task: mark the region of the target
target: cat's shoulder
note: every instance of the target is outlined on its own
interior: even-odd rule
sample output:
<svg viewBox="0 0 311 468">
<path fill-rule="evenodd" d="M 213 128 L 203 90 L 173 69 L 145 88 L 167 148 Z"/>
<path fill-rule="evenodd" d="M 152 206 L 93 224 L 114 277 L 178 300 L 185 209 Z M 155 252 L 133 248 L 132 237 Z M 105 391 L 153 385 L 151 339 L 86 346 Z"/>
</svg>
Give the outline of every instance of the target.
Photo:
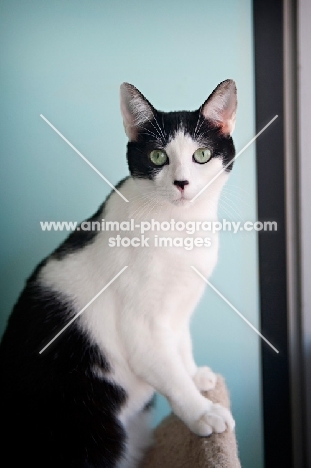
<svg viewBox="0 0 311 468">
<path fill-rule="evenodd" d="M 82 249 L 86 247 L 93 242 L 94 242 L 97 236 L 100 231 L 94 222 L 99 221 L 105 216 L 105 211 L 111 197 L 116 191 L 112 190 L 111 191 L 103 203 L 99 207 L 97 211 L 90 217 L 83 222 L 88 222 L 88 229 L 81 229 L 81 224 L 57 247 L 51 255 L 51 258 L 59 260 L 63 259 L 66 255 L 71 254 Z M 125 176 L 115 187 L 116 189 L 120 189 L 125 183 L 129 178 L 129 176 Z"/>
</svg>

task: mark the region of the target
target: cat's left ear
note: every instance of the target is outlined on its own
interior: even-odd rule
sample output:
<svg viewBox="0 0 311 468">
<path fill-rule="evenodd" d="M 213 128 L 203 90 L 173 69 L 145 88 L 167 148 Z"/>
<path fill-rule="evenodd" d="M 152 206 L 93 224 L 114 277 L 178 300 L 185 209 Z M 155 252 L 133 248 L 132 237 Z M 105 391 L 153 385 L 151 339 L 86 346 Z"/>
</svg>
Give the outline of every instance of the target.
<svg viewBox="0 0 311 468">
<path fill-rule="evenodd" d="M 215 126 L 219 127 L 221 132 L 227 135 L 231 135 L 234 129 L 237 105 L 237 92 L 235 82 L 229 79 L 220 83 L 205 102 L 200 110 L 204 118 L 212 122 Z"/>
<path fill-rule="evenodd" d="M 140 126 L 141 128 L 145 122 L 154 118 L 154 110 L 152 106 L 148 101 L 136 87 L 128 83 L 123 83 L 120 88 L 120 103 L 125 131 L 130 141 L 136 141 Z"/>
</svg>

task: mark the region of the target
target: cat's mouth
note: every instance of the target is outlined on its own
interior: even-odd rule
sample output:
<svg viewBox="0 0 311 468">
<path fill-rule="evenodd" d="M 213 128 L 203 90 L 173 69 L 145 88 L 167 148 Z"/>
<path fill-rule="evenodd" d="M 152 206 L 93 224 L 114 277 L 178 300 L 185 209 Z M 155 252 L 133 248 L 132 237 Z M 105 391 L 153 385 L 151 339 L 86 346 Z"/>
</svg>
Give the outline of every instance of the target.
<svg viewBox="0 0 311 468">
<path fill-rule="evenodd" d="M 189 203 L 190 202 L 190 198 L 187 197 L 182 193 L 179 197 L 172 200 L 172 202 L 173 204 L 178 206 L 181 205 L 185 205 Z"/>
</svg>

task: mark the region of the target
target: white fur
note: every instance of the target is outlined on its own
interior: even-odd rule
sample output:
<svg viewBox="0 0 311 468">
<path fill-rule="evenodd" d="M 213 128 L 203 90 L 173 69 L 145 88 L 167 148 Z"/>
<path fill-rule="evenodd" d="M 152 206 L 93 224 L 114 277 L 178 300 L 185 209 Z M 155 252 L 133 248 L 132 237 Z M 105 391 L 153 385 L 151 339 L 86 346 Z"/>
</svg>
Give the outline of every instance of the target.
<svg viewBox="0 0 311 468">
<path fill-rule="evenodd" d="M 189 320 L 204 290 L 204 283 L 191 268 L 193 264 L 206 278 L 210 276 L 217 261 L 218 235 L 208 233 L 212 243 L 211 247 L 198 247 L 189 251 L 181 248 L 112 248 L 108 247 L 108 238 L 118 233 L 100 232 L 93 243 L 85 248 L 68 255 L 61 260 L 50 260 L 41 272 L 41 282 L 73 299 L 78 312 L 127 264 L 128 269 L 98 297 L 78 319 L 78 324 L 103 351 L 112 368 L 109 378 L 124 388 L 129 397 L 118 418 L 130 435 L 126 456 L 119 466 L 128 468 L 135 465 L 150 440 L 150 433 L 146 428 L 146 421 L 137 421 L 137 414 L 152 396 L 155 390 L 167 397 L 174 411 L 193 432 L 202 436 L 209 435 L 212 431 L 221 432 L 227 427 L 233 428 L 234 424 L 231 414 L 226 409 L 214 404 L 201 395 L 200 390 L 211 388 L 215 383 L 215 376 L 209 368 L 198 369 L 192 356 Z M 135 217 L 136 222 L 154 219 L 161 221 L 173 219 L 182 221 L 217 220 L 217 204 L 221 189 L 228 177 L 224 172 L 194 203 L 189 201 L 222 167 L 221 159 L 214 158 L 206 165 L 193 164 L 192 155 L 199 145 L 181 131 L 166 147 L 170 162 L 153 181 L 129 178 L 119 189 L 130 202 L 126 204 L 116 193 L 112 194 L 105 208 L 105 221 L 125 221 Z M 148 232 L 148 236 L 187 236 L 186 232 Z M 177 179 L 190 181 L 182 194 L 172 182 Z M 138 232 L 125 232 L 126 236 L 139 236 Z M 206 233 L 195 232 L 194 236 L 206 236 Z M 101 376 L 101 369 L 95 368 L 94 372 Z"/>
</svg>

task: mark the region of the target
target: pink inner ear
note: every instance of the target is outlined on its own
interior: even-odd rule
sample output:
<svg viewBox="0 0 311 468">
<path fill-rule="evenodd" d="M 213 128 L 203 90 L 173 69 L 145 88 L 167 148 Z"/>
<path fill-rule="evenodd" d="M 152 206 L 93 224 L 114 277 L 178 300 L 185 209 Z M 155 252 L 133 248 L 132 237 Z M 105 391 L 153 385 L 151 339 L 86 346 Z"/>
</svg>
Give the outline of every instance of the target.
<svg viewBox="0 0 311 468">
<path fill-rule="evenodd" d="M 220 98 L 215 98 L 211 102 L 207 102 L 202 109 L 202 113 L 205 118 L 213 122 L 216 126 L 220 128 L 223 134 L 232 134 L 235 124 L 236 108 L 235 101 L 232 103 L 224 102 L 224 100 Z"/>
<path fill-rule="evenodd" d="M 135 122 L 135 118 L 130 108 L 130 102 L 133 97 L 133 89 L 132 85 L 127 84 L 123 83 L 120 88 L 120 103 L 121 111 L 123 118 L 123 122 L 125 131 L 130 141 L 134 141 L 137 136 L 137 130 L 134 124 Z"/>
<path fill-rule="evenodd" d="M 130 141 L 134 141 L 137 137 L 138 132 L 138 128 L 148 120 L 152 120 L 153 116 L 152 106 L 140 92 L 137 88 L 127 83 L 123 83 L 120 88 L 120 99 L 121 110 L 125 131 Z"/>
<path fill-rule="evenodd" d="M 201 110 L 203 116 L 220 128 L 223 134 L 232 134 L 235 124 L 236 109 L 237 105 L 236 90 L 234 82 L 227 83 L 228 81 L 220 84 L 204 104 Z"/>
<path fill-rule="evenodd" d="M 125 131 L 130 141 L 134 141 L 136 139 L 137 135 L 137 127 L 135 126 L 135 122 L 133 114 L 131 114 L 128 108 L 125 104 L 121 102 L 121 110 L 123 117 L 123 123 Z"/>
<path fill-rule="evenodd" d="M 222 133 L 231 135 L 233 133 L 235 125 L 235 114 L 236 116 L 235 112 L 232 116 L 232 114 L 228 115 L 225 115 L 223 119 L 219 122 L 221 130 Z"/>
</svg>

